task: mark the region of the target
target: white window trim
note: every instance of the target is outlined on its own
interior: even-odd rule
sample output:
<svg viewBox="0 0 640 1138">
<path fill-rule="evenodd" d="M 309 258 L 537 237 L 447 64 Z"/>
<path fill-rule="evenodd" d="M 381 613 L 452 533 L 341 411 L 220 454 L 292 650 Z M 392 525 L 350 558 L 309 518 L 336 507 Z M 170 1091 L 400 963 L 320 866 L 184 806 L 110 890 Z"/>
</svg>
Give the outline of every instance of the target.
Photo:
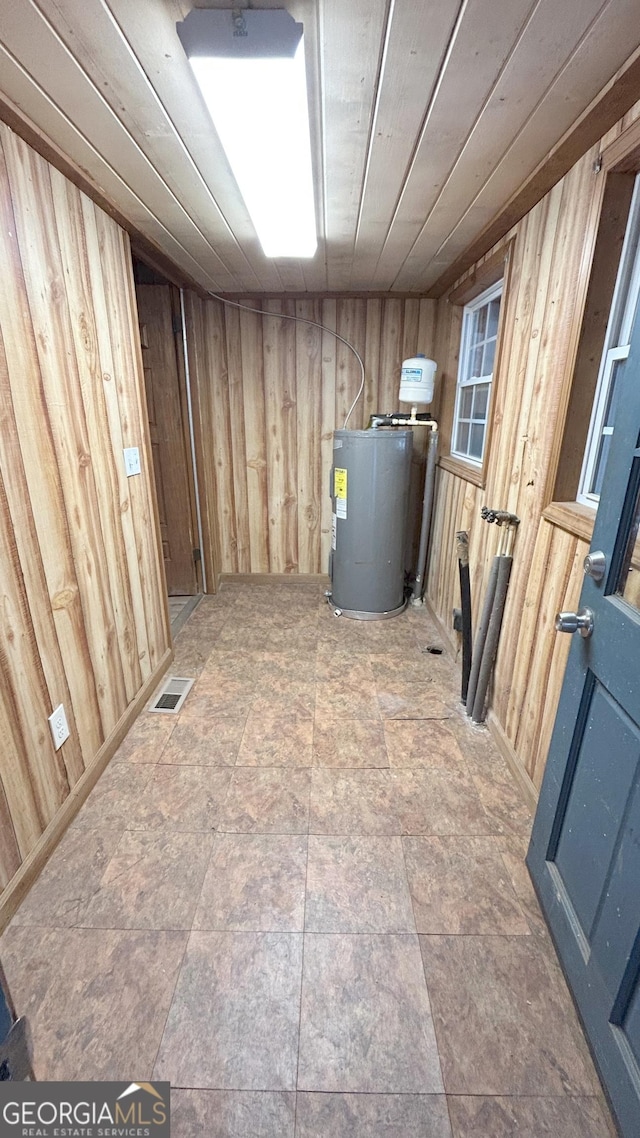
<svg viewBox="0 0 640 1138">
<path fill-rule="evenodd" d="M 492 399 L 493 379 L 495 368 L 495 356 L 494 359 L 494 370 L 489 376 L 466 378 L 464 373 L 466 369 L 472 323 L 471 317 L 476 310 L 487 304 L 492 300 L 503 296 L 504 278 L 502 278 L 464 306 L 460 352 L 452 430 L 451 456 L 477 469 L 481 469 L 484 462 Z M 462 391 L 467 387 L 489 383 L 484 439 L 481 459 L 476 459 L 455 449 L 455 442 L 458 432 L 458 421 Z"/>
<path fill-rule="evenodd" d="M 611 380 L 615 363 L 628 357 L 633 320 L 640 293 L 640 174 L 636 178 L 628 219 L 603 347 L 586 447 L 575 501 L 596 510 L 599 502 L 599 495 L 590 492 L 588 488 L 592 483 L 599 451 Z"/>
</svg>

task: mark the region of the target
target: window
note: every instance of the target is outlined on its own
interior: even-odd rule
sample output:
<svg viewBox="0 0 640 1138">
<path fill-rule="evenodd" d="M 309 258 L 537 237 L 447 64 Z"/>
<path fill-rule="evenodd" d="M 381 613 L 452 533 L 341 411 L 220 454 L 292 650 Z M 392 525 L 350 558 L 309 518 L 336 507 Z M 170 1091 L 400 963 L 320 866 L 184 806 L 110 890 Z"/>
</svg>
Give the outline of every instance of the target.
<svg viewBox="0 0 640 1138">
<path fill-rule="evenodd" d="M 460 358 L 453 425 L 452 454 L 478 466 L 482 463 L 485 447 L 492 381 L 498 333 L 500 307 L 503 285 L 502 279 L 464 306 L 463 315 Z"/>
<path fill-rule="evenodd" d="M 621 368 L 629 353 L 631 333 L 640 290 L 640 174 L 635 179 L 633 194 L 604 343 L 586 447 L 576 500 L 585 506 L 597 507 L 612 434 L 618 394 L 617 382 Z"/>
</svg>

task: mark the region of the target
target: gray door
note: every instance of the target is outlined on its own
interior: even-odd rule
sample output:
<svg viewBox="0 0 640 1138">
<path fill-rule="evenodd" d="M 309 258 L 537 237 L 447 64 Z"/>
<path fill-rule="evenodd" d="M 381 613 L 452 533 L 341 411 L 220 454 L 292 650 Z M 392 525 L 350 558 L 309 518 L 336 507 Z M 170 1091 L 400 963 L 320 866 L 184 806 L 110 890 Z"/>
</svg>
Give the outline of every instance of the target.
<svg viewBox="0 0 640 1138">
<path fill-rule="evenodd" d="M 616 383 L 617 409 L 591 551 L 604 553 L 604 575 L 599 582 L 586 575 L 580 605 L 593 612 L 593 632 L 589 637 L 574 633 L 527 862 L 604 1083 L 624 1137 L 640 1136 L 640 543 L 637 536 L 640 513 L 640 319 L 636 318 L 630 352 Z"/>
</svg>

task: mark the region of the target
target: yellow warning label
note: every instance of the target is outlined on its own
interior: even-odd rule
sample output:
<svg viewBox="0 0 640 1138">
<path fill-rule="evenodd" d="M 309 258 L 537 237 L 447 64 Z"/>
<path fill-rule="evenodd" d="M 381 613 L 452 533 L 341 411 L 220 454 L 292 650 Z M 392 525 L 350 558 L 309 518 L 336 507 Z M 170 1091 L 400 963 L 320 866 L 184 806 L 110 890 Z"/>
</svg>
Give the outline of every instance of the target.
<svg viewBox="0 0 640 1138">
<path fill-rule="evenodd" d="M 341 499 L 346 500 L 347 496 L 347 470 L 343 468 L 334 468 L 334 495 L 336 499 Z"/>
</svg>

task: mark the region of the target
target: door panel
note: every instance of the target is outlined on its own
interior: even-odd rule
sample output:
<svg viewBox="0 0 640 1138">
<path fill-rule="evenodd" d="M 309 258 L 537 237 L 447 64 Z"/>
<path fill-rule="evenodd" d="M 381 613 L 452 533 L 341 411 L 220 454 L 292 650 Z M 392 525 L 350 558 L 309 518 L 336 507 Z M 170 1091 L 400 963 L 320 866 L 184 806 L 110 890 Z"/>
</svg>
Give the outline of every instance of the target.
<svg viewBox="0 0 640 1138">
<path fill-rule="evenodd" d="M 163 554 L 169 595 L 194 595 L 198 590 L 194 552 L 192 498 L 188 464 L 189 460 L 177 362 L 170 286 L 154 285 L 136 286 L 141 335 L 143 363 Z"/>
<path fill-rule="evenodd" d="M 640 321 L 636 318 L 629 356 L 621 371 L 617 391 L 617 407 L 591 550 L 604 552 L 607 570 L 601 583 L 586 577 L 579 604 L 593 612 L 593 634 L 586 638 L 574 634 L 527 861 L 598 1066 L 623 1134 L 629 1138 L 640 1136 L 640 610 L 640 549 L 638 542 L 640 491 Z"/>
</svg>

